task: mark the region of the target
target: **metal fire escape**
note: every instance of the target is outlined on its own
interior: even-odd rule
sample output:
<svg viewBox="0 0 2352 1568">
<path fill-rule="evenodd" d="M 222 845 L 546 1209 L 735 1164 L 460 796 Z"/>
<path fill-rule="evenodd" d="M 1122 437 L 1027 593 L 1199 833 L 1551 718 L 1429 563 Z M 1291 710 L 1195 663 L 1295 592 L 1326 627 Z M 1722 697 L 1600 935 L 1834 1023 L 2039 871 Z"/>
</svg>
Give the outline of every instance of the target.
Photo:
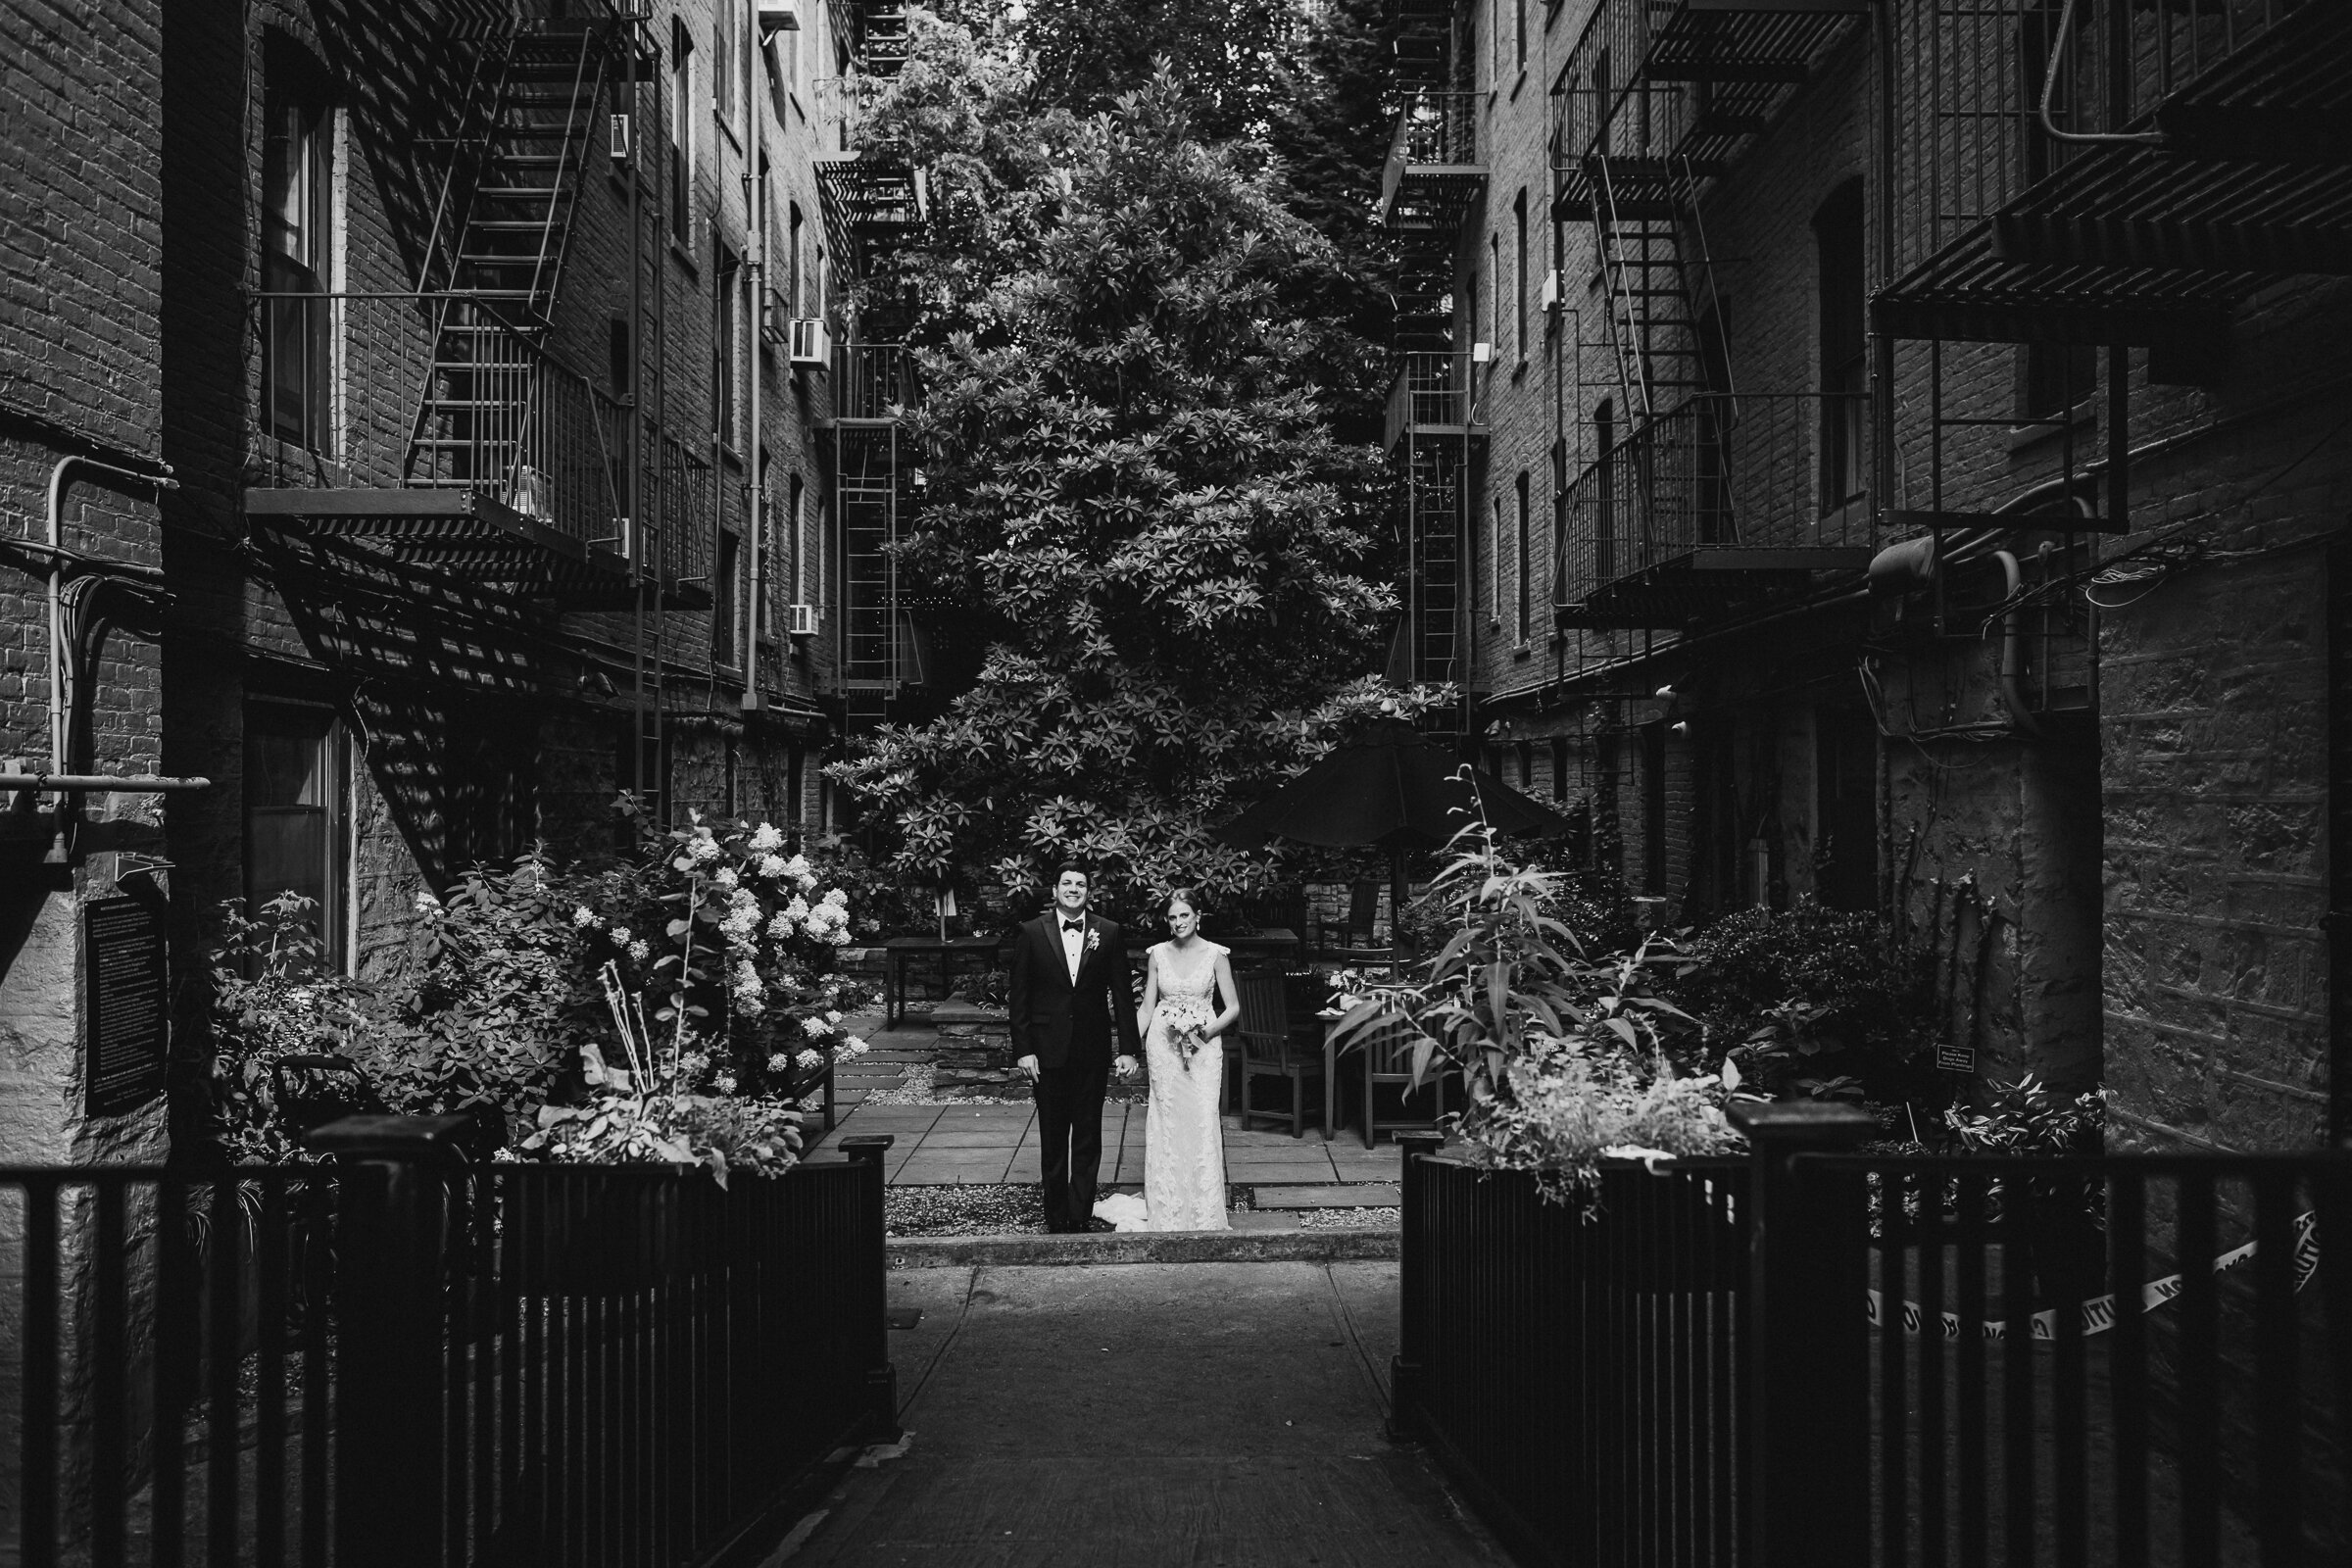
<svg viewBox="0 0 2352 1568">
<path fill-rule="evenodd" d="M 1947 511 L 1944 497 L 1946 430 L 1970 420 L 1944 414 L 1946 343 L 2005 343 L 2106 353 L 2103 472 L 2092 479 L 2067 456 L 2065 513 L 2078 529 L 2118 532 L 2129 527 L 2128 349 L 2146 348 L 2151 381 L 2200 381 L 2225 346 L 2233 304 L 2286 274 L 2352 272 L 2352 6 L 2322 0 L 1916 0 L 1894 9 L 1888 72 L 1902 85 L 1885 175 L 1894 202 L 1887 283 L 1872 297 L 1873 322 L 1885 336 L 1929 342 L 1927 493 L 1898 500 L 1888 521 L 1934 532 L 2019 524 L 2016 515 Z"/>
<path fill-rule="evenodd" d="M 247 491 L 248 514 L 304 518 L 311 530 L 496 588 L 554 597 L 568 608 L 626 607 L 642 553 L 622 522 L 625 409 L 553 355 L 549 343 L 582 171 L 610 83 L 622 73 L 623 32 L 615 21 L 513 21 L 455 45 L 473 54 L 453 135 L 438 140 L 449 156 L 416 294 L 266 297 L 265 344 L 281 361 L 280 342 L 314 341 L 321 376 L 345 344 L 372 380 L 398 373 L 415 383 L 415 414 L 396 453 L 389 431 L 353 427 L 338 458 L 354 483 L 335 487 L 261 487 Z"/>
<path fill-rule="evenodd" d="M 834 516 L 839 546 L 837 682 L 848 725 L 855 730 L 887 721 L 909 689 L 928 686 L 926 644 L 902 589 L 895 548 L 908 531 L 918 495 L 919 473 L 900 428 L 900 416 L 918 396 L 912 357 L 901 343 L 863 341 L 858 322 L 831 346 L 830 384 Z M 860 147 L 849 156 L 820 160 L 816 168 L 829 245 L 848 275 L 870 277 L 881 258 L 918 233 L 927 212 L 925 175 L 872 147 Z M 905 4 L 873 3 L 853 7 L 854 46 L 860 79 L 873 82 L 896 75 L 907 57 L 908 25 Z M 859 81 L 845 82 L 844 113 L 853 109 Z"/>
<path fill-rule="evenodd" d="M 1479 100 L 1462 74 L 1468 69 L 1454 7 L 1448 0 L 1398 0 L 1390 18 L 1398 112 L 1377 212 L 1396 248 L 1399 274 L 1396 318 L 1397 368 L 1388 405 L 1387 445 L 1399 481 L 1404 601 L 1387 673 L 1399 684 L 1465 681 L 1465 551 L 1474 466 L 1487 434 L 1478 401 L 1482 366 L 1469 346 L 1452 344 L 1453 269 L 1462 225 L 1487 193 L 1488 173 L 1478 143 Z M 1457 710 L 1447 721 L 1458 728 L 1466 714 Z"/>
<path fill-rule="evenodd" d="M 1863 0 L 1604 0 L 1592 14 L 1556 87 L 1554 218 L 1590 223 L 1602 292 L 1601 340 L 1578 344 L 1607 362 L 1613 381 L 1606 424 L 1582 408 L 1591 459 L 1567 488 L 1556 622 L 1565 628 L 1685 629 L 1833 570 L 1861 568 L 1869 548 L 1819 526 L 1803 463 L 1789 461 L 1819 401 L 1810 394 L 1739 392 L 1720 318 L 1705 310 L 1716 294 L 1699 203 L 1705 181 L 1725 172 L 1747 138 L 1763 130 L 1865 5 Z"/>
</svg>

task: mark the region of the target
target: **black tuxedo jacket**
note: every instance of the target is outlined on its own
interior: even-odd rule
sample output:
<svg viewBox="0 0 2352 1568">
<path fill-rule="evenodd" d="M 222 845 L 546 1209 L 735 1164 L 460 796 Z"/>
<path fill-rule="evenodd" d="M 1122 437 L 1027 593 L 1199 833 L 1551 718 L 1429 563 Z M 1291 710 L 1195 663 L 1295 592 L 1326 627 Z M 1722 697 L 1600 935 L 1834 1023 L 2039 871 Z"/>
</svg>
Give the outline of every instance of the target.
<svg viewBox="0 0 2352 1568">
<path fill-rule="evenodd" d="M 1140 1055 L 1134 1000 L 1121 928 L 1116 923 L 1088 914 L 1078 972 L 1073 982 L 1065 958 L 1057 910 L 1021 926 L 1012 952 L 1008 980 L 1011 1045 L 1015 1055 L 1035 1055 L 1043 1069 L 1109 1062 L 1115 1054 Z"/>
</svg>

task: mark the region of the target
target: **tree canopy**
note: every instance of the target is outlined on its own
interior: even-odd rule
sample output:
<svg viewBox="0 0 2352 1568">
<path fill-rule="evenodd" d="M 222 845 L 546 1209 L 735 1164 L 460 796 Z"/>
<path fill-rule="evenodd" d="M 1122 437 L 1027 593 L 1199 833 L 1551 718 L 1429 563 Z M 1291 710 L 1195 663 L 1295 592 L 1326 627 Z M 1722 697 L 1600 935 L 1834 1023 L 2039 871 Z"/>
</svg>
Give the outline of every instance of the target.
<svg viewBox="0 0 2352 1568">
<path fill-rule="evenodd" d="M 1052 858 L 1078 856 L 1118 893 L 1200 881 L 1234 892 L 1269 879 L 1268 860 L 1212 846 L 1205 830 L 1242 800 L 1319 755 L 1354 716 L 1423 708 L 1436 694 L 1396 692 L 1370 677 L 1396 608 L 1381 551 L 1387 479 L 1378 449 L 1335 435 L 1331 414 L 1379 355 L 1352 327 L 1361 288 L 1329 238 L 1296 212 L 1280 167 L 1259 136 L 1204 134 L 1196 96 L 1168 64 L 1096 113 L 1041 101 L 1038 61 L 918 16 L 910 59 L 868 120 L 868 145 L 928 171 L 930 222 L 858 284 L 860 311 L 903 331 L 924 371 L 923 397 L 903 420 L 927 467 L 928 499 L 900 554 L 902 579 L 984 649 L 972 681 L 932 723 L 886 728 L 837 772 L 887 822 L 896 870 L 910 878 L 1035 889 Z"/>
</svg>

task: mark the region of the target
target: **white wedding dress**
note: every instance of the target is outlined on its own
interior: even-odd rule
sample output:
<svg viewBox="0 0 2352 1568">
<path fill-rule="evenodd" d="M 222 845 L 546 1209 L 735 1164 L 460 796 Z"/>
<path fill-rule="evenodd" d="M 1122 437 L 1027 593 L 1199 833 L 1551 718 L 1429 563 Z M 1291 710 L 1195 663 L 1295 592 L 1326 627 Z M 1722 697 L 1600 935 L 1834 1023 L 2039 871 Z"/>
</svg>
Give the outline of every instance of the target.
<svg viewBox="0 0 2352 1568">
<path fill-rule="evenodd" d="M 1188 1060 L 1171 1041 L 1170 1024 L 1189 1018 L 1204 1025 L 1216 1015 L 1215 986 L 1216 960 L 1228 951 L 1197 937 L 1190 953 L 1178 953 L 1171 942 L 1152 947 L 1149 959 L 1157 965 L 1158 1002 L 1144 1044 L 1150 1078 L 1143 1215 L 1139 1224 L 1113 1219 L 1123 1229 L 1158 1231 L 1229 1230 L 1227 1213 L 1220 1115 L 1223 1055 L 1220 1042 L 1211 1038 Z"/>
</svg>

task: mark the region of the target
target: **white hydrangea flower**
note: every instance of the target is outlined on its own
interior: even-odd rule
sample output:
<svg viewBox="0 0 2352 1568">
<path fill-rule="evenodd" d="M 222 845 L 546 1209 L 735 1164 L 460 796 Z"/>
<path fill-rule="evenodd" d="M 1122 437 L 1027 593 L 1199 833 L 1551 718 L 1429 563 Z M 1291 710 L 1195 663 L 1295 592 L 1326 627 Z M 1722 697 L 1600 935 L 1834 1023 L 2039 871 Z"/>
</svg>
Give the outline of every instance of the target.
<svg viewBox="0 0 2352 1568">
<path fill-rule="evenodd" d="M 617 925 L 612 927 L 610 934 L 613 942 L 617 945 L 626 946 L 632 941 L 632 928 Z"/>
<path fill-rule="evenodd" d="M 786 862 L 781 857 L 771 853 L 762 857 L 758 863 L 758 870 L 761 876 L 772 879 L 781 878 L 786 874 Z"/>
<path fill-rule="evenodd" d="M 854 1057 L 862 1055 L 870 1050 L 869 1044 L 860 1037 L 850 1036 L 841 1048 L 842 1053 Z"/>
<path fill-rule="evenodd" d="M 626 951 L 631 958 L 639 962 L 645 962 L 650 956 L 650 944 L 643 939 L 639 939 L 628 944 Z"/>
<path fill-rule="evenodd" d="M 837 928 L 828 933 L 825 939 L 831 946 L 842 947 L 848 945 L 851 940 L 851 934 L 845 925 Z"/>
<path fill-rule="evenodd" d="M 687 852 L 693 861 L 705 863 L 717 859 L 722 853 L 720 847 L 705 828 L 688 844 Z"/>
<path fill-rule="evenodd" d="M 784 838 L 782 832 L 770 823 L 761 822 L 750 837 L 749 846 L 755 853 L 769 855 L 781 848 Z"/>
<path fill-rule="evenodd" d="M 812 1049 L 805 1049 L 798 1054 L 796 1061 L 803 1069 L 811 1070 L 823 1065 L 825 1058 L 821 1053 Z"/>
<path fill-rule="evenodd" d="M 715 1081 L 715 1085 L 720 1093 L 731 1095 L 735 1093 L 737 1088 L 737 1079 L 731 1075 L 721 1074 Z"/>
<path fill-rule="evenodd" d="M 761 983 L 756 966 L 748 959 L 738 963 L 735 973 L 735 983 L 740 988 L 756 988 Z"/>
<path fill-rule="evenodd" d="M 809 919 L 811 912 L 810 907 L 803 898 L 796 896 L 786 906 L 782 913 L 794 922 L 805 922 Z"/>
<path fill-rule="evenodd" d="M 796 927 L 793 917 L 786 911 L 779 910 L 769 921 L 766 928 L 768 936 L 779 941 L 786 939 L 794 934 Z"/>
<path fill-rule="evenodd" d="M 598 917 L 586 905 L 576 906 L 572 918 L 575 927 L 586 927 L 596 923 Z"/>
<path fill-rule="evenodd" d="M 772 1054 L 767 1059 L 767 1068 L 770 1072 L 779 1073 L 787 1071 L 792 1064 L 790 1055 L 786 1052 L 779 1051 Z"/>
<path fill-rule="evenodd" d="M 439 899 L 428 890 L 421 890 L 416 895 L 415 907 L 418 912 L 428 914 L 438 911 L 441 906 Z"/>
<path fill-rule="evenodd" d="M 832 1032 L 831 1027 L 822 1017 L 808 1016 L 801 1021 L 805 1033 L 811 1038 L 822 1038 Z"/>
<path fill-rule="evenodd" d="M 828 1009 L 823 1015 L 829 1024 L 839 1024 L 843 1015 L 837 1010 Z"/>
<path fill-rule="evenodd" d="M 713 883 L 723 889 L 733 889 L 737 887 L 739 879 L 736 871 L 731 867 L 722 867 L 712 874 Z"/>
<path fill-rule="evenodd" d="M 846 891 L 836 888 L 825 894 L 822 902 L 826 905 L 846 910 L 849 901 Z"/>
<path fill-rule="evenodd" d="M 747 994 L 738 994 L 736 998 L 737 1010 L 747 1016 L 755 1017 L 764 1013 L 765 1004 L 758 992 Z"/>
</svg>

